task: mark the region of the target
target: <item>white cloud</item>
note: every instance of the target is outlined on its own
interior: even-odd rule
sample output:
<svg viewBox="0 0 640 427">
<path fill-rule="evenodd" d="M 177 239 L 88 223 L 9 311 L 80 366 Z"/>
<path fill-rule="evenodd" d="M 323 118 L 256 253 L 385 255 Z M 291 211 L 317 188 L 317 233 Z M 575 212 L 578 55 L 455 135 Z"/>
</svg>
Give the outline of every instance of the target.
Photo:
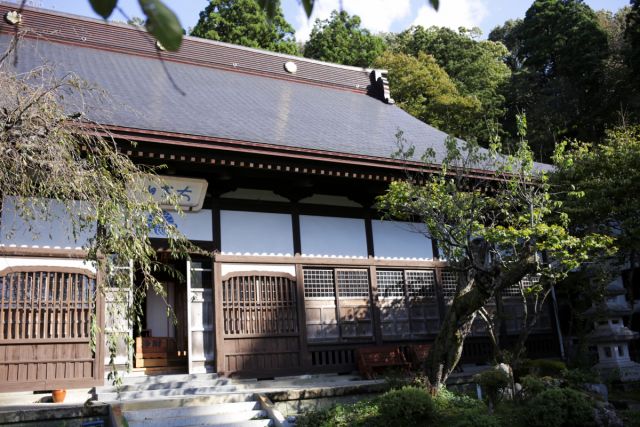
<svg viewBox="0 0 640 427">
<path fill-rule="evenodd" d="M 343 9 L 352 15 L 357 15 L 361 18 L 362 22 L 361 26 L 375 33 L 382 32 L 388 32 L 395 21 L 406 17 L 411 13 L 410 0 L 396 0 L 392 1 L 384 0 L 344 0 L 342 3 Z M 317 18 L 323 20 L 329 18 L 332 11 L 340 9 L 340 0 L 324 0 L 315 2 L 312 17 L 308 19 L 303 9 L 300 6 L 295 25 L 296 29 L 296 39 L 300 41 L 306 41 L 308 38 L 314 23 Z"/>
<path fill-rule="evenodd" d="M 440 2 L 440 7 L 437 13 L 434 9 L 427 5 L 422 6 L 418 11 L 417 16 L 411 25 L 421 25 L 425 27 L 434 26 L 447 27 L 456 30 L 460 27 L 465 27 L 470 28 L 476 26 L 480 26 L 483 19 L 487 16 L 488 12 L 484 0 L 446 0 Z"/>
</svg>

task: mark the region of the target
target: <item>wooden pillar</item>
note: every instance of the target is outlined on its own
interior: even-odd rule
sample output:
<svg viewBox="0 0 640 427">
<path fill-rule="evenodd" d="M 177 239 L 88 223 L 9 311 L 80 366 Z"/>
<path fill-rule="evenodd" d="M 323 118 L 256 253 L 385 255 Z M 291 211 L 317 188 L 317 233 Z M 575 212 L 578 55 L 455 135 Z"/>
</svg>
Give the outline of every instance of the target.
<svg viewBox="0 0 640 427">
<path fill-rule="evenodd" d="M 213 266 L 213 294 L 214 316 L 215 349 L 215 360 L 216 372 L 220 373 L 224 373 L 225 369 L 224 358 L 224 324 L 223 301 L 221 262 L 214 261 Z"/>
<path fill-rule="evenodd" d="M 376 266 L 369 266 L 370 286 L 370 294 L 371 298 L 370 302 L 372 311 L 373 331 L 376 345 L 381 345 L 383 341 L 382 337 L 381 310 L 380 304 L 378 296 L 377 273 Z"/>
<path fill-rule="evenodd" d="M 96 272 L 95 285 L 95 301 L 96 319 L 98 326 L 98 331 L 96 332 L 96 336 L 94 358 L 94 378 L 100 385 L 104 385 L 105 354 L 104 356 L 105 346 L 105 313 L 106 307 L 103 288 L 106 284 L 102 281 L 105 279 L 103 269 L 98 268 Z"/>
<path fill-rule="evenodd" d="M 311 367 L 311 355 L 308 349 L 308 344 L 306 322 L 305 295 L 304 294 L 304 276 L 302 266 L 301 264 L 295 264 L 296 273 L 297 295 L 297 309 L 298 317 L 299 339 L 299 354 L 300 366 L 306 370 Z"/>
<path fill-rule="evenodd" d="M 434 269 L 435 273 L 436 284 L 435 289 L 440 321 L 441 326 L 446 312 L 446 303 L 444 297 L 442 283 L 442 268 L 439 267 Z"/>
</svg>

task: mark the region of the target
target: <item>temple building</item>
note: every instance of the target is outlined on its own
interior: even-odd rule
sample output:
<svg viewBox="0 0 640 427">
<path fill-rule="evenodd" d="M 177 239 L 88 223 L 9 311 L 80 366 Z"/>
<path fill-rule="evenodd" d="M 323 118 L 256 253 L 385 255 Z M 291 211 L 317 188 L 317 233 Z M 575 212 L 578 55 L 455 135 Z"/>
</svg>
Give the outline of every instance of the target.
<svg viewBox="0 0 640 427">
<path fill-rule="evenodd" d="M 165 216 L 194 243 L 215 255 L 174 263 L 187 280 L 163 279 L 168 302 L 174 308 L 179 323 L 169 321 L 161 296 L 147 294 L 141 331 L 104 311 L 105 298 L 94 290 L 108 281 L 84 260 L 83 242 L 91 235 L 70 236 L 63 224 L 42 219 L 38 235 L 29 234 L 13 210 L 10 196 L 2 200 L 2 233 L 0 240 L 0 387 L 3 391 L 85 387 L 103 383 L 108 354 L 101 343 L 94 352 L 89 347 L 90 314 L 95 313 L 100 327 L 99 344 L 111 336 L 130 336 L 136 345 L 119 348 L 116 364 L 131 363 L 137 373 L 204 372 L 265 377 L 314 372 L 349 372 L 355 369 L 354 351 L 359 347 L 392 344 L 400 346 L 433 340 L 458 281 L 438 254 L 438 244 L 424 236 L 424 224 L 382 220 L 373 203 L 393 179 L 403 178 L 407 170 L 425 173 L 439 169 L 437 165 L 394 159 L 398 132 L 421 153 L 430 148 L 442 160 L 447 135 L 394 106 L 384 71 L 344 66 L 185 36 L 179 52 L 160 51 L 152 38 L 141 28 L 27 7 L 21 16 L 17 71 L 28 71 L 47 63 L 59 77 L 71 72 L 107 94 L 77 107 L 89 119 L 101 124 L 136 163 L 167 166 L 161 173 L 181 200 L 184 216 L 168 210 Z M 558 344 L 552 312 L 544 313 L 528 343 L 529 357 L 558 355 Z M 480 323 L 465 343 L 464 362 L 486 362 L 492 350 Z M 503 295 L 509 318 L 503 325 L 504 337 L 515 337 L 519 327 L 519 298 L 516 292 Z M 0 22 L 0 47 L 4 50 L 15 36 L 15 24 Z M 167 247 L 162 229 L 153 229 L 154 243 L 160 251 Z M 492 179 L 491 170 L 476 170 L 477 179 Z M 2 18 L 17 5 L 0 2 Z"/>
</svg>

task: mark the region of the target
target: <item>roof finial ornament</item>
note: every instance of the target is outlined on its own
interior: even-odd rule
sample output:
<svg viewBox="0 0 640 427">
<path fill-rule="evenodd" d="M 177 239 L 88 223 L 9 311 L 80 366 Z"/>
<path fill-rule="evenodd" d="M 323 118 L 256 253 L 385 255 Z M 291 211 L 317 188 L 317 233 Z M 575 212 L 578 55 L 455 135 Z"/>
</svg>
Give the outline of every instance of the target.
<svg viewBox="0 0 640 427">
<path fill-rule="evenodd" d="M 370 75 L 372 83 L 373 95 L 377 98 L 383 101 L 388 104 L 395 104 L 395 101 L 391 97 L 389 87 L 389 83 L 387 77 L 387 70 L 373 70 Z"/>
</svg>

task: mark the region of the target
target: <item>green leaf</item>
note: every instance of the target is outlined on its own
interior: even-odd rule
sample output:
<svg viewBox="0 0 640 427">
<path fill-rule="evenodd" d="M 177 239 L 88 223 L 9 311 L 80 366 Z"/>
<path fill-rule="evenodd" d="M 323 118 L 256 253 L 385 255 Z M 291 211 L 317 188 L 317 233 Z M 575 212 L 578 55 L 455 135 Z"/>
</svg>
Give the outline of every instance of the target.
<svg viewBox="0 0 640 427">
<path fill-rule="evenodd" d="M 307 17 L 310 17 L 313 10 L 314 4 L 314 0 L 302 0 L 302 4 L 307 15 Z"/>
<path fill-rule="evenodd" d="M 181 44 L 183 35 L 182 28 L 178 19 L 174 12 L 169 9 L 161 0 L 139 0 L 140 5 L 147 18 L 146 28 L 161 44 L 166 50 L 173 51 L 178 50 Z"/>
<path fill-rule="evenodd" d="M 429 2 L 433 8 L 437 11 L 439 7 L 439 0 L 429 0 Z"/>
<path fill-rule="evenodd" d="M 117 0 L 90 0 L 90 3 L 94 11 L 103 18 L 106 19 L 111 15 L 117 4 Z"/>
</svg>

